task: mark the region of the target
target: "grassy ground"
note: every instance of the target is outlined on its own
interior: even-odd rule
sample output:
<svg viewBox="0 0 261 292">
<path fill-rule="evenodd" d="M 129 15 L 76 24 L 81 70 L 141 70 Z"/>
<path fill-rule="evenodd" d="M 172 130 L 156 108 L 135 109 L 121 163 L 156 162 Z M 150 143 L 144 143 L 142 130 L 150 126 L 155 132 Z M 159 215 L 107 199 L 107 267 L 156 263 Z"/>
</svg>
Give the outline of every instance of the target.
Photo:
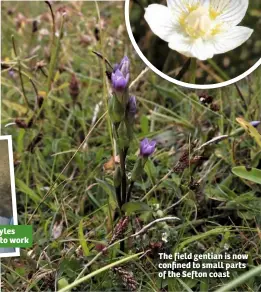
<svg viewBox="0 0 261 292">
<path fill-rule="evenodd" d="M 260 231 L 261 191 L 259 184 L 238 177 L 232 173 L 232 168 L 241 165 L 261 169 L 260 148 L 253 138 L 242 129 L 235 118 L 242 117 L 248 121 L 260 120 L 261 104 L 261 73 L 260 69 L 238 84 L 223 89 L 204 92 L 214 98 L 210 104 L 200 103 L 199 95 L 203 93 L 176 87 L 147 70 L 135 53 L 128 39 L 124 24 L 123 3 L 104 2 L 97 5 L 93 2 L 56 2 L 52 3 L 58 31 L 61 26 L 63 14 L 66 10 L 63 35 L 58 53 L 51 52 L 52 22 L 50 11 L 44 2 L 2 2 L 2 60 L 6 62 L 2 67 L 2 134 L 9 134 L 13 136 L 17 198 L 20 224 L 32 224 L 34 231 L 34 244 L 32 248 L 21 250 L 21 258 L 2 260 L 4 291 L 52 291 L 80 279 L 72 291 L 122 291 L 134 281 L 138 291 L 214 291 L 228 282 L 239 278 L 245 271 L 259 265 L 261 261 Z M 109 243 L 119 220 L 119 216 L 112 186 L 114 144 L 111 139 L 111 129 L 106 112 L 107 90 L 105 83 L 104 64 L 91 50 L 103 53 L 112 64 L 118 62 L 125 54 L 131 59 L 131 79 L 136 81 L 130 91 L 138 98 L 138 112 L 135 119 L 135 138 L 130 147 L 130 153 L 127 160 L 127 175 L 135 164 L 140 140 L 144 137 L 152 137 L 157 140 L 157 150 L 147 164 L 141 181 L 134 184 L 132 200 L 145 203 L 138 210 L 131 212 L 128 227 L 123 236 L 129 237 L 154 220 L 167 216 L 177 216 L 181 221 L 165 221 L 154 225 L 143 234 L 125 241 L 125 250 L 120 249 L 119 243 L 100 253 Z M 249 255 L 248 266 L 246 270 L 233 269 L 230 279 L 215 278 L 175 279 L 162 280 L 158 278 L 158 251 L 204 253 L 245 253 Z M 244 281 L 232 291 L 261 291 L 261 275 Z M 201 145 L 215 137 L 226 134 L 231 136 L 215 144 L 211 144 L 198 150 Z M 111 269 L 111 264 L 115 263 L 126 271 Z M 24 90 L 21 85 L 20 72 L 22 77 Z"/>
</svg>

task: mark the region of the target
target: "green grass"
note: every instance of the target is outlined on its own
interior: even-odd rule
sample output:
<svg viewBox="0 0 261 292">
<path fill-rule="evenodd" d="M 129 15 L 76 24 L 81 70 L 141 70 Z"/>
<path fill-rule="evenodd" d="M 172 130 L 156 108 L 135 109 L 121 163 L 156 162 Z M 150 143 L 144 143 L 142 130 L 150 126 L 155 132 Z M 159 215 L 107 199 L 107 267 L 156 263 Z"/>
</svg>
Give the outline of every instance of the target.
<svg viewBox="0 0 261 292">
<path fill-rule="evenodd" d="M 178 87 L 160 78 L 151 71 L 146 71 L 131 88 L 131 93 L 137 96 L 139 109 L 135 121 L 135 138 L 131 144 L 127 164 L 127 175 L 131 171 L 136 159 L 140 140 L 145 137 L 157 139 L 157 150 L 147 164 L 141 181 L 135 183 L 132 200 L 146 204 L 132 212 L 129 227 L 125 234 L 125 251 L 120 251 L 119 241 L 109 246 L 106 252 L 100 254 L 101 246 L 108 245 L 118 218 L 117 204 L 111 187 L 113 172 L 108 163 L 115 152 L 107 112 L 107 88 L 105 84 L 104 64 L 91 50 L 102 52 L 112 64 L 117 63 L 126 53 L 131 61 L 131 80 L 135 80 L 145 67 L 130 44 L 124 25 L 123 3 L 117 2 L 98 3 L 102 27 L 101 42 L 96 40 L 99 25 L 97 8 L 94 2 L 52 3 L 59 30 L 62 18 L 57 9 L 65 6 L 67 10 L 60 47 L 53 70 L 52 88 L 48 89 L 48 80 L 40 70 L 35 70 L 36 63 L 45 60 L 44 73 L 50 74 L 52 23 L 48 6 L 40 2 L 2 2 L 2 59 L 15 69 L 10 75 L 10 68 L 2 70 L 2 134 L 12 135 L 14 144 L 16 185 L 19 219 L 19 224 L 32 224 L 34 231 L 34 248 L 21 250 L 21 258 L 2 260 L 2 280 L 4 291 L 54 291 L 56 287 L 63 288 L 70 284 L 77 291 L 121 291 L 125 289 L 122 280 L 111 267 L 127 261 L 124 267 L 132 272 L 138 284 L 138 291 L 214 291 L 228 283 L 229 291 L 260 291 L 261 280 L 260 273 L 254 272 L 246 277 L 242 273 L 261 264 L 260 239 L 261 189 L 259 184 L 234 175 L 231 169 L 240 165 L 261 169 L 261 149 L 252 137 L 242 129 L 236 118 L 243 117 L 246 121 L 261 120 L 261 70 L 259 69 L 246 79 L 238 83 L 239 92 L 234 84 L 223 89 L 207 91 L 214 99 L 212 107 L 201 104 L 198 97 L 199 92 Z M 156 243 L 162 243 L 161 249 L 167 252 L 218 253 L 245 253 L 249 255 L 247 270 L 232 270 L 230 279 L 215 278 L 201 279 L 174 279 L 162 280 L 157 277 L 159 259 L 156 248 L 153 253 L 145 253 Z M 188 167 L 179 173 L 173 171 L 181 156 L 188 148 L 191 160 L 197 156 L 205 157 L 198 164 L 189 163 Z M 130 237 L 148 223 L 165 216 L 175 216 L 181 220 L 155 223 L 142 235 L 134 240 Z M 26 97 L 29 102 L 29 111 L 25 102 L 18 73 L 18 61 L 13 52 L 11 35 L 14 35 Z M 70 96 L 70 84 L 73 72 L 79 81 L 80 91 L 76 102 Z M 38 91 L 45 98 L 41 110 L 35 109 L 36 93 L 28 77 L 32 79 Z M 18 119 L 27 122 L 36 115 L 32 127 L 23 129 L 15 125 L 7 125 Z M 231 135 L 226 139 L 198 150 L 199 146 L 220 135 Z M 32 33 L 32 19 L 41 18 L 37 32 Z M 168 243 L 162 241 L 162 232 L 168 233 Z M 99 109 L 96 120 L 92 120 L 98 104 Z M 10 8 L 15 10 L 11 13 L 7 13 Z M 17 26 L 22 18 L 21 27 Z"/>
</svg>

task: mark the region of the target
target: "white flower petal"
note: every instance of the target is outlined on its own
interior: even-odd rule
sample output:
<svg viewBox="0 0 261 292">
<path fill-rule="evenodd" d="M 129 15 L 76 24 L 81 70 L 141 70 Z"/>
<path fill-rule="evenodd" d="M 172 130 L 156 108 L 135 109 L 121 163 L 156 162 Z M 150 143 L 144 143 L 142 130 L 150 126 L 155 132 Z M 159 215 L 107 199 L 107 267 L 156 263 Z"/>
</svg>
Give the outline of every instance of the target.
<svg viewBox="0 0 261 292">
<path fill-rule="evenodd" d="M 167 3 L 168 7 L 176 11 L 181 12 L 189 12 L 190 8 L 192 8 L 204 5 L 208 3 L 210 1 L 208 0 L 172 0 L 167 0 Z"/>
<path fill-rule="evenodd" d="M 169 8 L 171 11 L 172 16 L 177 22 L 180 21 L 180 18 L 185 16 L 188 15 L 192 8 L 196 9 L 200 6 L 208 5 L 209 4 L 209 0 L 167 0 L 167 4 Z"/>
<path fill-rule="evenodd" d="M 188 57 L 191 57 L 196 58 L 200 60 L 205 60 L 213 57 L 214 55 L 213 45 L 208 42 L 201 39 L 192 39 L 184 35 L 180 34 L 176 34 L 176 35 L 172 37 L 171 41 L 169 44 L 169 48 L 170 48 Z"/>
<path fill-rule="evenodd" d="M 215 54 L 219 54 L 227 52 L 236 48 L 245 42 L 251 35 L 254 30 L 244 27 L 235 26 L 242 20 L 246 13 L 249 2 L 248 0 L 167 0 L 168 7 L 157 4 L 153 4 L 146 8 L 144 17 L 154 34 L 169 43 L 170 48 L 188 57 L 192 57 L 201 60 L 212 58 Z M 208 31 L 207 27 L 210 27 L 211 32 Z M 198 34 L 196 30 L 201 29 Z M 208 9 L 201 9 L 202 6 Z M 207 16 L 204 15 L 206 11 Z"/>
<path fill-rule="evenodd" d="M 241 22 L 245 15 L 249 4 L 249 0 L 209 0 L 210 2 L 210 7 L 211 11 L 218 15 L 216 19 L 219 22 L 225 23 L 230 25 L 231 26 L 235 26 Z"/>
<path fill-rule="evenodd" d="M 154 34 L 155 34 L 163 40 L 168 42 L 174 30 L 175 33 L 176 27 L 175 22 L 172 17 L 171 12 L 169 8 L 165 6 L 157 4 L 151 4 L 153 5 L 149 5 L 145 10 L 145 14 L 144 17 Z"/>
<path fill-rule="evenodd" d="M 237 26 L 232 28 L 228 31 L 223 33 L 218 34 L 212 42 L 213 50 L 214 50 L 214 54 L 221 54 L 232 50 L 238 47 L 248 40 L 252 34 L 253 30 L 249 28 L 245 27 Z"/>
</svg>

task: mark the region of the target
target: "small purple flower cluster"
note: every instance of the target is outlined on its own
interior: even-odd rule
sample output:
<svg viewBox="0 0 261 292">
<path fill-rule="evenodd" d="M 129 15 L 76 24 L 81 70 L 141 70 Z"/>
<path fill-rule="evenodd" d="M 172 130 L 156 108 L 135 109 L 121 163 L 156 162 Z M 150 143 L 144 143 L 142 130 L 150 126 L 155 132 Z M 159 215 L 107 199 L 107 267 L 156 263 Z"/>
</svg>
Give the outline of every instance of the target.
<svg viewBox="0 0 261 292">
<path fill-rule="evenodd" d="M 151 141 L 147 138 L 143 139 L 140 143 L 140 156 L 145 157 L 147 157 L 153 154 L 155 150 L 156 145 L 156 141 L 152 140 Z"/>
<path fill-rule="evenodd" d="M 124 56 L 120 63 L 114 65 L 113 70 L 110 76 L 111 85 L 113 93 L 113 97 L 111 101 L 114 112 L 116 108 L 116 110 L 119 114 L 117 119 L 113 119 L 117 121 L 115 122 L 121 121 L 124 117 L 126 112 L 126 117 L 132 122 L 133 118 L 134 118 L 137 111 L 136 96 L 130 96 L 128 91 L 129 87 L 130 71 L 130 61 L 128 57 Z"/>
<path fill-rule="evenodd" d="M 115 91 L 120 93 L 124 91 L 128 86 L 130 75 L 130 70 L 129 72 L 130 66 L 130 62 L 127 56 L 126 56 L 121 60 L 120 64 L 118 64 L 114 65 L 113 71 L 111 77 L 112 86 Z"/>
</svg>

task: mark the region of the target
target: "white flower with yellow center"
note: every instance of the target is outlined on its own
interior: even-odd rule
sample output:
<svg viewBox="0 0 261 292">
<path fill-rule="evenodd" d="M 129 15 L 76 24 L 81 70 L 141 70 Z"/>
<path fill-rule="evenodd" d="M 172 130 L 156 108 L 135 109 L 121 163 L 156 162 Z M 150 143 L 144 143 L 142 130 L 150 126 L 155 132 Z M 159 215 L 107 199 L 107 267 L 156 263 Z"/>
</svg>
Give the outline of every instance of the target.
<svg viewBox="0 0 261 292">
<path fill-rule="evenodd" d="M 216 54 L 221 54 L 232 50 L 246 42 L 254 31 L 248 27 L 236 26 L 241 22 L 245 15 L 249 4 L 249 0 L 167 0 L 167 6 L 156 4 L 149 5 L 145 10 L 145 19 L 149 25 L 153 33 L 168 43 L 170 49 L 174 50 L 188 57 L 192 57 L 201 60 L 205 60 L 211 58 Z"/>
</svg>

